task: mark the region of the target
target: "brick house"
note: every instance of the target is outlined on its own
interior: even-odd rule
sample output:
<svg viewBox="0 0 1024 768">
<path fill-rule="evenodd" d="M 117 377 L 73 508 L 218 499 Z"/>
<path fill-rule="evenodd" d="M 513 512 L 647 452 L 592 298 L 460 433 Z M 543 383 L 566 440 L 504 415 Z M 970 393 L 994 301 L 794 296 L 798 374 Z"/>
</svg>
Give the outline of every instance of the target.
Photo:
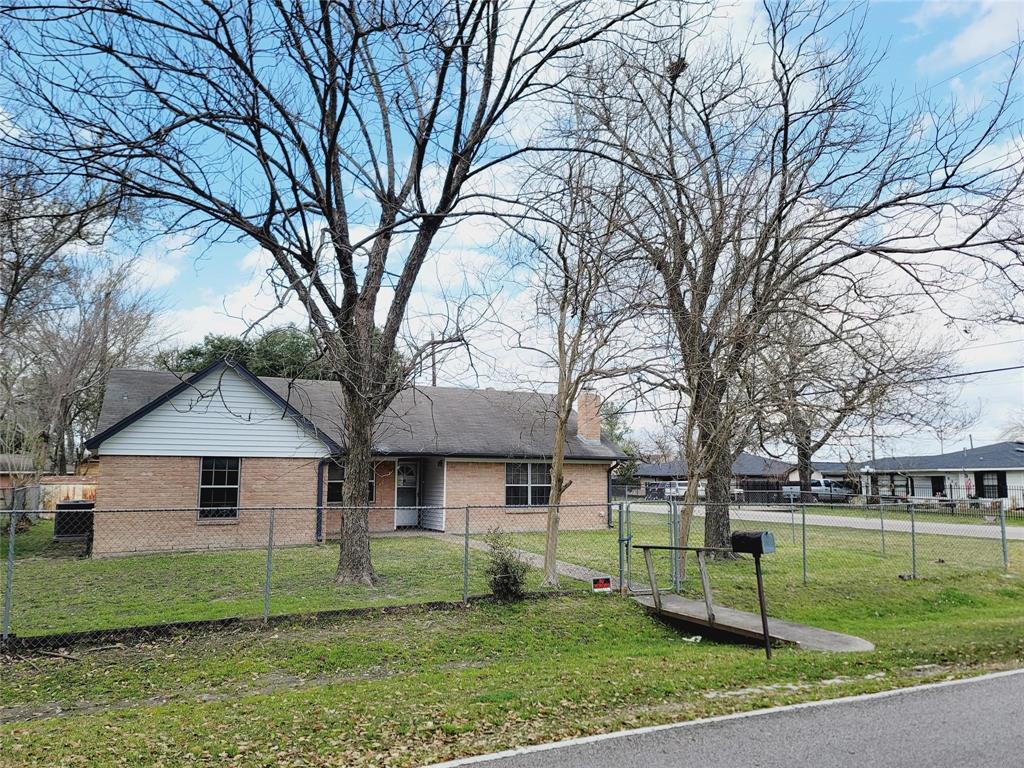
<svg viewBox="0 0 1024 768">
<path fill-rule="evenodd" d="M 275 542 L 283 545 L 312 543 L 335 537 L 340 530 L 344 461 L 341 390 L 337 382 L 257 377 L 236 362 L 223 360 L 185 379 L 171 372 L 118 369 L 108 379 L 96 435 L 86 442 L 99 463 L 93 553 L 257 546 L 266 540 L 267 508 L 275 508 Z M 540 529 L 550 488 L 549 463 L 554 429 L 550 395 L 449 387 L 417 387 L 401 393 L 377 427 L 374 440 L 375 474 L 371 487 L 370 531 L 381 532 L 404 528 L 458 532 L 464 529 L 466 507 L 492 507 L 492 514 L 477 516 L 516 529 Z M 572 516 L 575 527 L 598 527 L 606 523 L 610 470 L 623 453 L 600 434 L 599 398 L 588 392 L 570 421 L 566 447 L 568 488 L 562 502 L 581 506 Z"/>
</svg>

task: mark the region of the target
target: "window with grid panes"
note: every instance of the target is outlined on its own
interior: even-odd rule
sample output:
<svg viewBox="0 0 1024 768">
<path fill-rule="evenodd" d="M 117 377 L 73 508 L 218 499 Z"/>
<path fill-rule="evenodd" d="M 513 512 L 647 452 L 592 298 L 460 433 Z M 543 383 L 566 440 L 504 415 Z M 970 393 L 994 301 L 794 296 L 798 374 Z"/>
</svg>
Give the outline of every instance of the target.
<svg viewBox="0 0 1024 768">
<path fill-rule="evenodd" d="M 506 486 L 506 505 L 513 506 L 534 506 L 547 504 L 550 498 L 551 488 L 551 468 L 550 463 L 531 462 L 511 462 L 505 464 Z"/>
<path fill-rule="evenodd" d="M 215 519 L 231 519 L 238 517 L 239 491 L 240 459 L 231 457 L 203 457 L 201 465 L 198 520 Z"/>
</svg>

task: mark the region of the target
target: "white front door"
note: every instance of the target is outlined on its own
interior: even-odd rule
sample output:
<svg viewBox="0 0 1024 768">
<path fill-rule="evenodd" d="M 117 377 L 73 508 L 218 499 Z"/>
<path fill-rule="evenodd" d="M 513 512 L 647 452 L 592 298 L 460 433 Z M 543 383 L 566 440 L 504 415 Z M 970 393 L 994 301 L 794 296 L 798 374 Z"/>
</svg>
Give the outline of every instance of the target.
<svg viewBox="0 0 1024 768">
<path fill-rule="evenodd" d="M 418 463 L 414 462 L 398 462 L 396 469 L 396 491 L 395 528 L 406 527 L 418 525 L 419 512 L 418 508 L 419 504 L 418 492 L 419 488 Z"/>
</svg>

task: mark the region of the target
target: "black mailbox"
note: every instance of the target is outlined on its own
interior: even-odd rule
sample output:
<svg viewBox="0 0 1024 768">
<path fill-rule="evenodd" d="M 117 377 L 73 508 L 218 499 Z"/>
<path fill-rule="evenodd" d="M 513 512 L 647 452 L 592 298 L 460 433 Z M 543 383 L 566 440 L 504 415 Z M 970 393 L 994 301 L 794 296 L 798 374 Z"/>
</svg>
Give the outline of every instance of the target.
<svg viewBox="0 0 1024 768">
<path fill-rule="evenodd" d="M 775 544 L 773 534 L 768 531 L 736 531 L 731 534 L 731 545 L 734 552 L 755 555 L 767 554 L 775 552 Z"/>
</svg>

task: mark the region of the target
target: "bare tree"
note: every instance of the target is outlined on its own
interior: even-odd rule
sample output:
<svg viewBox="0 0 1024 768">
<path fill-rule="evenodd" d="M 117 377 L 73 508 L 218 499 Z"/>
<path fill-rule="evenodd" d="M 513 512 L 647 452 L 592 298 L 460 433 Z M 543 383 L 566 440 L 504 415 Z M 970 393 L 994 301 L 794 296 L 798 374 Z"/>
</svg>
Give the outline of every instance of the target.
<svg viewBox="0 0 1024 768">
<path fill-rule="evenodd" d="M 1009 60 L 1009 74 L 989 103 L 975 111 L 884 96 L 871 83 L 880 55 L 864 43 L 859 9 L 808 0 L 764 4 L 765 30 L 755 41 L 700 34 L 605 61 L 600 76 L 587 81 L 589 117 L 578 129 L 595 152 L 626 167 L 632 217 L 622 229 L 661 282 L 660 299 L 678 370 L 663 381 L 688 401 L 686 452 L 691 474 L 708 477 L 705 540 L 709 546 L 728 546 L 730 455 L 751 420 L 741 374 L 759 348 L 771 345 L 772 319 L 826 278 L 839 282 L 870 272 L 885 276 L 952 314 L 959 311 L 957 291 L 970 291 L 986 277 L 1020 282 L 1023 237 L 1019 217 L 1024 166 L 1019 149 L 1007 152 L 1003 141 L 1020 133 L 1012 120 L 1018 96 L 1018 55 Z"/>
<path fill-rule="evenodd" d="M 947 338 L 929 338 L 915 326 L 913 308 L 900 294 L 865 302 L 860 296 L 881 291 L 867 291 L 862 279 L 854 292 L 845 281 L 833 296 L 822 283 L 813 294 L 801 296 L 788 313 L 779 313 L 771 322 L 771 344 L 757 350 L 749 388 L 758 391 L 757 425 L 761 443 L 779 443 L 794 450 L 803 499 L 811 500 L 812 457 L 824 447 L 860 440 L 880 427 L 890 436 L 911 430 L 948 429 L 970 413 L 958 403 L 958 390 L 949 377 L 958 369 Z"/>
<path fill-rule="evenodd" d="M 1019 411 L 1009 417 L 1001 434 L 1003 440 L 1024 442 L 1024 411 Z"/>
<path fill-rule="evenodd" d="M 111 369 L 147 362 L 157 340 L 154 334 L 156 305 L 149 295 L 134 290 L 132 266 L 121 259 L 111 263 L 101 256 L 93 256 L 87 266 L 77 265 L 67 274 L 67 284 L 60 288 L 65 303 L 60 312 L 38 313 L 18 337 L 10 342 L 25 363 L 11 391 L 10 410 L 5 419 L 22 438 L 35 445 L 44 465 L 64 474 L 82 459 L 85 439 L 94 432 L 99 413 L 104 384 Z"/>
<path fill-rule="evenodd" d="M 532 220 L 539 223 L 535 228 L 524 224 L 516 228 L 526 241 L 527 252 L 520 264 L 530 275 L 528 289 L 534 299 L 536 313 L 526 329 L 515 334 L 516 348 L 534 353 L 536 365 L 555 374 L 555 392 L 550 405 L 554 428 L 544 561 L 544 585 L 558 586 L 557 553 L 561 498 L 572 482 L 565 479 L 565 456 L 569 421 L 575 404 L 594 382 L 629 375 L 639 359 L 634 322 L 641 316 L 646 289 L 633 272 L 620 269 L 627 260 L 617 233 L 620 220 L 626 216 L 623 196 L 609 193 L 606 179 L 603 197 L 594 196 L 599 165 L 581 153 L 558 156 L 535 172 L 532 184 L 538 201 L 531 206 Z"/>
<path fill-rule="evenodd" d="M 77 248 L 100 245 L 119 212 L 116 197 L 90 183 L 81 183 L 54 172 L 51 166 L 29 148 L 19 147 L 0 141 L 0 342 L 22 331 L 31 320 L 40 313 L 60 309 L 64 304 L 63 287 L 76 259 L 72 252 Z"/>
<path fill-rule="evenodd" d="M 54 173 L 52 162 L 29 147 L 20 147 L 0 139 L 0 453 L 17 454 L 19 462 L 29 455 L 36 470 L 48 465 L 47 428 L 40 421 L 36 393 L 25 385 L 38 365 L 39 350 L 28 343 L 31 333 L 63 311 L 74 311 L 76 304 L 73 287 L 78 274 L 92 257 L 80 251 L 101 244 L 122 211 L 118 197 L 108 187 Z M 54 364 L 63 367 L 62 359 Z"/>
<path fill-rule="evenodd" d="M 343 392 L 347 466 L 344 514 L 337 579 L 346 583 L 373 583 L 366 504 L 375 423 L 432 349 L 459 339 L 459 331 L 400 349 L 398 342 L 418 277 L 437 234 L 451 217 L 472 207 L 463 198 L 469 183 L 525 149 L 512 134 L 512 121 L 529 118 L 521 108 L 560 83 L 565 62 L 653 1 L 604 2 L 577 0 L 513 7 L 495 0 L 372 3 L 222 2 L 196 4 L 87 2 L 10 9 L 5 83 L 38 119 L 21 129 L 46 141 L 47 150 L 97 177 L 125 185 L 127 194 L 163 204 L 171 224 L 207 227 L 208 235 L 243 237 L 272 255 L 282 290 L 302 303 L 325 346 Z"/>
</svg>

